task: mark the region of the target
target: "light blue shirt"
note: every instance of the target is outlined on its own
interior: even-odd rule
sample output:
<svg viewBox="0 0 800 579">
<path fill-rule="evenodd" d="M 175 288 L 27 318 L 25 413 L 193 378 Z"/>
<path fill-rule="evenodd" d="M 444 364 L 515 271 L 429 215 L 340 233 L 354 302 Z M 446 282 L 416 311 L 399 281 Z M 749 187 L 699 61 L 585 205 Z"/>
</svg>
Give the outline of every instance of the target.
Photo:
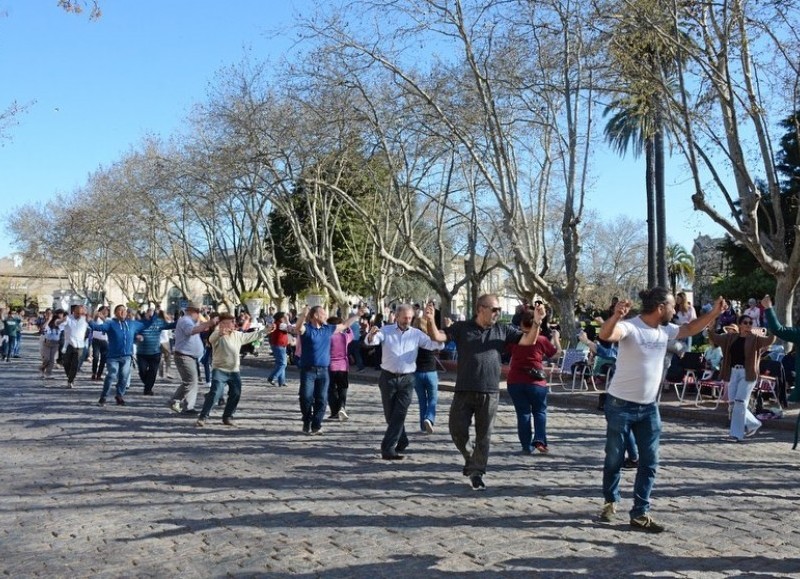
<svg viewBox="0 0 800 579">
<path fill-rule="evenodd" d="M 197 324 L 189 314 L 183 316 L 177 321 L 174 332 L 175 343 L 173 348 L 175 352 L 190 356 L 196 359 L 200 359 L 204 352 L 204 347 L 199 333 L 192 335 L 193 330 Z"/>
</svg>

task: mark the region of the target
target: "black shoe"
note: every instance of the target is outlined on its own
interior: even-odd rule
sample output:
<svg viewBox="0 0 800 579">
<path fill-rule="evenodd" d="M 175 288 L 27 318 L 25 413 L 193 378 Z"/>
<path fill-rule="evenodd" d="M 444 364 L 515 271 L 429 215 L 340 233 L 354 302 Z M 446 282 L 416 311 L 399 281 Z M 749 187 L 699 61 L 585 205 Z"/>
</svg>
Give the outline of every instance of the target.
<svg viewBox="0 0 800 579">
<path fill-rule="evenodd" d="M 220 398 L 217 404 L 221 407 L 222 406 L 224 406 L 226 402 L 224 397 L 220 397 Z"/>
<path fill-rule="evenodd" d="M 195 409 L 186 409 L 181 412 L 181 415 L 188 415 L 186 416 L 197 415 L 198 413 L 199 412 Z"/>
<path fill-rule="evenodd" d="M 311 430 L 310 423 L 304 422 L 302 431 L 307 434 L 309 434 Z"/>
<path fill-rule="evenodd" d="M 105 397 L 101 397 L 98 402 L 99 407 L 100 406 L 104 406 L 106 403 L 106 399 Z"/>
<path fill-rule="evenodd" d="M 154 396 L 154 392 L 151 390 L 147 390 L 149 391 L 145 391 L 142 393 L 146 396 Z"/>
<path fill-rule="evenodd" d="M 482 475 L 478 474 L 470 476 L 470 481 L 472 489 L 476 491 L 483 491 L 487 488 L 484 482 L 483 483 Z"/>
<path fill-rule="evenodd" d="M 627 458 L 624 462 L 622 468 L 625 469 L 637 469 L 639 464 L 638 458 L 637 460 L 633 460 L 629 458 Z"/>
<path fill-rule="evenodd" d="M 126 405 L 125 404 L 125 402 L 122 396 L 118 395 L 116 395 L 115 398 L 116 404 L 122 406 Z"/>
<path fill-rule="evenodd" d="M 394 461 L 398 460 L 402 460 L 405 458 L 404 455 L 398 454 L 382 454 L 382 459 L 385 460 L 390 460 Z"/>
<path fill-rule="evenodd" d="M 407 449 L 409 445 L 409 441 L 405 441 L 407 442 L 397 444 L 396 449 L 397 452 L 401 452 Z"/>
</svg>

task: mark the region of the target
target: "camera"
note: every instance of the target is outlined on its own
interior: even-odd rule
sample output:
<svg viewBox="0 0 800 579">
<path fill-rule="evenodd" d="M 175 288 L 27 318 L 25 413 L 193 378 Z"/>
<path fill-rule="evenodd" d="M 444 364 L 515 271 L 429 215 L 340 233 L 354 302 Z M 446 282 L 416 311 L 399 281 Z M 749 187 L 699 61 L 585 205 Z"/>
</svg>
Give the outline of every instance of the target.
<svg viewBox="0 0 800 579">
<path fill-rule="evenodd" d="M 537 368 L 530 368 L 528 371 L 529 376 L 535 380 L 540 381 L 546 381 L 546 376 L 543 371 Z"/>
</svg>

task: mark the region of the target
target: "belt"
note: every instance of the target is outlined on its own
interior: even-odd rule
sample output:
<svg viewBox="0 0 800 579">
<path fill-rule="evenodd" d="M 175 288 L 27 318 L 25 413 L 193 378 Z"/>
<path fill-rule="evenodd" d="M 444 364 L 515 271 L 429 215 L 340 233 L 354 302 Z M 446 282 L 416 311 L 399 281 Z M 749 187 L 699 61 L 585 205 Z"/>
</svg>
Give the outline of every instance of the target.
<svg viewBox="0 0 800 579">
<path fill-rule="evenodd" d="M 732 366 L 732 369 L 744 369 L 744 366 L 739 364 L 740 365 L 736 365 Z"/>
<path fill-rule="evenodd" d="M 196 360 L 199 358 L 180 352 L 174 352 L 174 355 L 177 356 L 186 357 L 190 358 L 194 360 Z"/>
<path fill-rule="evenodd" d="M 382 368 L 382 372 L 396 378 L 407 376 L 413 374 L 414 374 L 414 372 L 402 373 L 397 373 L 391 372 Z"/>
</svg>

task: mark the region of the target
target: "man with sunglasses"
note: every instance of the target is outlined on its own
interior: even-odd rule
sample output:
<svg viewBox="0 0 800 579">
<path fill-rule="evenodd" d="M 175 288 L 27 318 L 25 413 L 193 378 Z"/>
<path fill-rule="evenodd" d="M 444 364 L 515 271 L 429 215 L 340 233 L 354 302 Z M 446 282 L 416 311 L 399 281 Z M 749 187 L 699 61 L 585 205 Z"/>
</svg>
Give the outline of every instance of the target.
<svg viewBox="0 0 800 579">
<path fill-rule="evenodd" d="M 501 313 L 497 296 L 493 294 L 485 294 L 477 299 L 477 314 L 472 320 L 456 322 L 440 331 L 436 326 L 434 309 L 430 304 L 424 313 L 428 321 L 428 333 L 433 340 L 444 342 L 451 340 L 455 342 L 458 355 L 457 375 L 454 394 L 449 415 L 449 429 L 453 441 L 465 460 L 463 474 L 469 477 L 472 490 L 481 491 L 486 489 L 483 479 L 487 465 L 490 446 L 490 439 L 499 400 L 499 384 L 501 376 L 501 357 L 508 344 L 519 342 L 523 333 L 509 325 L 496 323 Z M 470 437 L 470 426 L 474 416 L 475 438 L 473 449 L 469 449 Z"/>
</svg>

